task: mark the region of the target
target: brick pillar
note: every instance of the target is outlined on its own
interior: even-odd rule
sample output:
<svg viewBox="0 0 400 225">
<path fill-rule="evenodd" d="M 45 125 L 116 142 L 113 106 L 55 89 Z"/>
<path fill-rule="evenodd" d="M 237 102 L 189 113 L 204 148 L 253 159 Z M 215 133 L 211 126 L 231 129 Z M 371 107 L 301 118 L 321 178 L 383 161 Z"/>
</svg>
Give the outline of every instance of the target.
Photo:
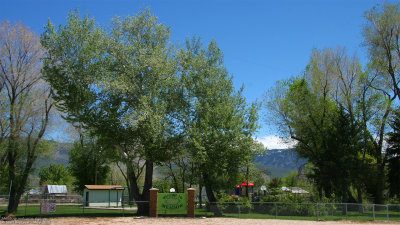
<svg viewBox="0 0 400 225">
<path fill-rule="evenodd" d="M 158 217 L 158 189 L 154 188 L 151 188 L 150 190 L 150 194 L 149 211 L 149 216 L 152 217 Z"/>
<path fill-rule="evenodd" d="M 195 217 L 195 190 L 194 188 L 190 188 L 188 189 L 187 190 L 187 216 L 190 217 Z"/>
</svg>

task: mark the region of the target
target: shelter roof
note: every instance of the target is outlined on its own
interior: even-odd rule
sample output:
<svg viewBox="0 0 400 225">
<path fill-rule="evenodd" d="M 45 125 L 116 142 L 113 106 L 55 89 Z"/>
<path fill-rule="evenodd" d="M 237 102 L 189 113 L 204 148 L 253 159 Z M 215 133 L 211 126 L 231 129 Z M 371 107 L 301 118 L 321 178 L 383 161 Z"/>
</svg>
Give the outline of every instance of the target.
<svg viewBox="0 0 400 225">
<path fill-rule="evenodd" d="M 125 188 L 120 185 L 85 185 L 85 188 L 89 190 L 124 190 Z"/>
<path fill-rule="evenodd" d="M 242 186 L 250 186 L 248 187 L 253 186 L 254 186 L 254 184 L 250 182 L 248 182 L 247 180 L 245 181 L 239 185 Z"/>
</svg>

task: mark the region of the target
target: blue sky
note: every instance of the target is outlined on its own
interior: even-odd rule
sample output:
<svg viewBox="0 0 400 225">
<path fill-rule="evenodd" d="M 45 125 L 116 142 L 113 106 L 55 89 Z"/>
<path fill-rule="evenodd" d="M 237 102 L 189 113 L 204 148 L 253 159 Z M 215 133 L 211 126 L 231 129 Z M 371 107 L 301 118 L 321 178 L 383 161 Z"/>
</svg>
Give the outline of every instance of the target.
<svg viewBox="0 0 400 225">
<path fill-rule="evenodd" d="M 56 24 L 64 24 L 69 10 L 78 8 L 82 14 L 88 14 L 96 19 L 100 25 L 108 25 L 111 18 L 117 16 L 135 15 L 148 6 L 161 22 L 171 27 L 172 33 L 172 41 L 177 44 L 182 44 L 186 39 L 195 35 L 201 37 L 205 46 L 210 40 L 215 39 L 225 55 L 225 64 L 230 73 L 234 76 L 234 84 L 238 89 L 243 83 L 245 87 L 244 95 L 249 102 L 257 100 L 261 101 L 266 90 L 272 87 L 276 81 L 300 74 L 306 68 L 312 48 L 346 47 L 350 55 L 356 52 L 363 62 L 367 61 L 366 50 L 362 45 L 362 26 L 365 22 L 364 12 L 383 1 L 363 0 L 306 0 L 260 1 L 252 0 L 246 1 L 232 0 L 228 1 L 222 0 L 190 0 L 182 1 L 162 0 L 154 1 L 136 0 L 132 1 L 126 0 L 71 0 L 67 1 L 53 0 L 0 0 L 0 20 L 21 21 L 39 35 L 42 31 L 49 17 Z M 278 134 L 274 127 L 267 127 L 261 115 L 261 128 L 257 135 L 261 139 Z"/>
</svg>

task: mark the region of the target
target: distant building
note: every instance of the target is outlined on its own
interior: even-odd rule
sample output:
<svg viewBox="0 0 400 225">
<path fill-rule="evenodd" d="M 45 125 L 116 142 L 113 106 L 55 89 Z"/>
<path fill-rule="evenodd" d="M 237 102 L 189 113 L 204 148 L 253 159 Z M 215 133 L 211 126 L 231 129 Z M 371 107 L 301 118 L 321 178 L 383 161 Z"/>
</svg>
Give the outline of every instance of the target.
<svg viewBox="0 0 400 225">
<path fill-rule="evenodd" d="M 291 193 L 296 194 L 309 194 L 309 192 L 301 188 L 297 187 L 292 187 L 291 189 Z"/>
<path fill-rule="evenodd" d="M 122 196 L 124 192 L 125 188 L 119 185 L 85 185 L 83 196 L 83 199 L 85 206 L 90 206 L 94 207 L 98 206 L 115 207 L 121 206 L 122 202 Z"/>
<path fill-rule="evenodd" d="M 299 187 L 284 187 L 284 186 L 280 188 L 283 191 L 288 192 L 294 194 L 309 194 L 309 192 Z"/>
<path fill-rule="evenodd" d="M 25 192 L 25 194 L 32 196 L 37 195 L 41 195 L 42 193 L 40 189 L 41 188 L 35 188 L 31 189 Z"/>
<path fill-rule="evenodd" d="M 46 197 L 54 197 L 52 198 L 61 197 L 65 197 L 67 194 L 67 189 L 66 185 L 47 185 L 44 193 Z"/>
</svg>

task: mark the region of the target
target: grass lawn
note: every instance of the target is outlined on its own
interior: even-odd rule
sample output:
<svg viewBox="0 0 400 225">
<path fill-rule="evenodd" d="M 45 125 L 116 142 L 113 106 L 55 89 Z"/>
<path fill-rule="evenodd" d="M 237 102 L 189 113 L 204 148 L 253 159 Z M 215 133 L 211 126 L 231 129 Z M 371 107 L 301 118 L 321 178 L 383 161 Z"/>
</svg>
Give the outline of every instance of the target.
<svg viewBox="0 0 400 225">
<path fill-rule="evenodd" d="M 90 217 L 94 217 L 111 216 L 109 217 L 118 216 L 132 216 L 136 215 L 136 210 L 130 210 L 132 209 L 127 210 L 108 208 L 99 209 L 97 208 L 83 208 L 82 206 L 72 205 L 56 205 L 56 212 L 40 214 L 40 206 L 29 206 L 25 207 L 24 205 L 20 205 L 17 212 L 12 214 L 18 217 L 75 217 L 79 216 Z M 0 208 L 0 214 L 5 214 L 5 208 Z"/>
</svg>

